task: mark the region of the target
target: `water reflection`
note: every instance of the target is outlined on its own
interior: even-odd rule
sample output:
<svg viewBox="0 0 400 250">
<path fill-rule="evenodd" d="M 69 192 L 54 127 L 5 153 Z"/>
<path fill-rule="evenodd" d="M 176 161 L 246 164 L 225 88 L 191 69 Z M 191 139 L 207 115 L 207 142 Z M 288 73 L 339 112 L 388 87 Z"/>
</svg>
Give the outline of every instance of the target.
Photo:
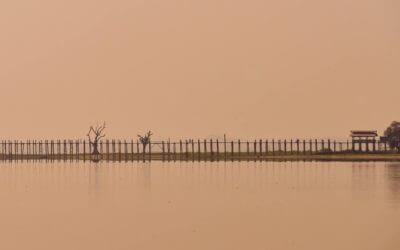
<svg viewBox="0 0 400 250">
<path fill-rule="evenodd" d="M 5 164 L 0 162 L 0 197 L 2 201 L 0 234 L 5 240 L 5 249 L 94 249 L 100 250 L 111 249 L 162 249 L 169 245 L 173 249 L 339 249 L 380 249 L 397 250 L 399 243 L 398 234 L 400 199 L 400 164 L 392 163 L 276 162 L 204 162 L 200 163 L 184 162 L 170 163 L 166 162 L 138 163 L 60 163 L 20 162 Z M 30 238 L 35 247 L 25 246 L 23 241 L 17 241 L 16 238 Z M 55 240 L 42 248 L 43 242 L 50 242 L 43 235 Z M 80 248 L 82 241 L 82 235 L 85 235 L 85 245 Z M 351 246 L 343 248 L 345 242 L 351 242 Z M 62 241 L 66 235 L 70 235 L 68 241 Z"/>
<path fill-rule="evenodd" d="M 390 163 L 385 165 L 385 179 L 387 184 L 388 190 L 390 194 L 388 199 L 393 200 L 391 201 L 399 202 L 400 200 L 400 163 Z"/>
<path fill-rule="evenodd" d="M 379 187 L 379 179 L 383 176 L 379 176 L 380 168 L 376 166 L 376 163 L 372 162 L 371 163 L 361 162 L 355 162 L 351 164 L 351 172 L 352 170 L 351 179 L 352 193 L 354 199 L 365 199 L 373 197 L 376 193 Z"/>
<path fill-rule="evenodd" d="M 240 163 L 236 162 L 174 163 L 129 163 L 125 164 L 103 163 L 99 164 L 53 163 L 34 163 L 9 163 L 0 165 L 0 180 L 4 188 L 16 190 L 22 187 L 41 187 L 50 186 L 60 189 L 67 189 L 76 186 L 81 187 L 85 186 L 88 193 L 98 196 L 104 193 L 112 193 L 122 187 L 130 186 L 149 191 L 154 187 L 170 187 L 183 185 L 195 188 L 210 187 L 227 190 L 242 187 L 254 190 L 263 190 L 279 188 L 286 188 L 299 190 L 348 188 L 358 195 L 366 194 L 371 195 L 376 193 L 381 188 L 386 188 L 392 193 L 390 200 L 400 200 L 400 163 L 334 163 L 330 162 L 320 163 L 290 162 L 286 163 L 270 162 L 258 162 Z"/>
</svg>

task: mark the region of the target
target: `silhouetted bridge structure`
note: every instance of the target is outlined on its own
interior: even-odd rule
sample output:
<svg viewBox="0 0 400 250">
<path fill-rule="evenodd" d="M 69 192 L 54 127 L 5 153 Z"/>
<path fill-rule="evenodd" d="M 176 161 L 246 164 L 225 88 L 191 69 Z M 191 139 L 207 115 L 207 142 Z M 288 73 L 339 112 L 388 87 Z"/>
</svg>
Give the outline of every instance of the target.
<svg viewBox="0 0 400 250">
<path fill-rule="evenodd" d="M 355 154 L 363 155 L 370 154 L 394 154 L 385 142 L 374 140 L 353 140 L 349 141 L 314 139 L 277 139 L 267 140 L 263 139 L 247 141 L 237 140 L 228 141 L 215 139 L 199 140 L 190 139 L 175 141 L 158 141 L 150 142 L 145 151 L 139 141 L 127 140 L 104 140 L 99 142 L 98 147 L 101 155 L 92 156 L 92 145 L 86 140 L 54 140 L 0 141 L 0 160 L 6 161 L 19 160 L 73 161 L 88 161 L 99 159 L 106 161 L 143 161 L 160 160 L 164 161 L 195 160 L 201 161 L 236 160 L 267 160 L 291 157 L 295 159 L 300 157 L 305 159 L 309 156 Z"/>
</svg>

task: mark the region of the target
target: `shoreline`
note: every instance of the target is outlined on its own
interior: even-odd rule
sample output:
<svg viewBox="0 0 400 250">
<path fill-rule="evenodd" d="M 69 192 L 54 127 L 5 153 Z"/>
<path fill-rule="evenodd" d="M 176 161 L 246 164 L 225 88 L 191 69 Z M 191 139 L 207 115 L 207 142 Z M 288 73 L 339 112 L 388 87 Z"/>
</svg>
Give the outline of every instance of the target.
<svg viewBox="0 0 400 250">
<path fill-rule="evenodd" d="M 142 155 L 144 154 L 131 154 L 117 153 L 115 154 L 105 154 L 97 156 L 79 154 L 63 155 L 0 155 L 0 162 L 27 161 L 77 161 L 90 162 L 98 159 L 103 162 L 130 162 L 145 161 L 182 162 L 197 162 L 202 161 L 213 162 L 224 161 L 228 162 L 237 161 L 300 161 L 309 161 L 320 162 L 326 161 L 349 162 L 366 162 L 370 161 L 393 162 L 400 162 L 400 153 L 329 153 L 307 154 L 266 154 L 262 155 L 250 153 L 251 154 L 236 154 L 226 153 L 214 154 L 206 153 L 196 154 L 189 153 L 165 155 L 166 154 L 157 153 Z"/>
</svg>

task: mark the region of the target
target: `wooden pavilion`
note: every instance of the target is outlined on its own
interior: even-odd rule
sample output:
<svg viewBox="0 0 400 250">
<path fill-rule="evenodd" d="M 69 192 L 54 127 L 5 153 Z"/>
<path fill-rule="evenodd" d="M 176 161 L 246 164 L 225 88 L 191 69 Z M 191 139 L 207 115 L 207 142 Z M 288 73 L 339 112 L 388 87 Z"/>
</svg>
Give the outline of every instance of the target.
<svg viewBox="0 0 400 250">
<path fill-rule="evenodd" d="M 351 131 L 350 137 L 352 138 L 352 150 L 356 152 L 355 146 L 356 144 L 360 145 L 358 147 L 358 151 L 360 152 L 364 151 L 362 149 L 363 142 L 366 145 L 365 149 L 368 153 L 370 150 L 369 145 L 372 144 L 373 148 L 372 150 L 375 151 L 376 139 L 378 135 L 377 131 L 371 130 L 353 130 L 355 131 Z"/>
</svg>

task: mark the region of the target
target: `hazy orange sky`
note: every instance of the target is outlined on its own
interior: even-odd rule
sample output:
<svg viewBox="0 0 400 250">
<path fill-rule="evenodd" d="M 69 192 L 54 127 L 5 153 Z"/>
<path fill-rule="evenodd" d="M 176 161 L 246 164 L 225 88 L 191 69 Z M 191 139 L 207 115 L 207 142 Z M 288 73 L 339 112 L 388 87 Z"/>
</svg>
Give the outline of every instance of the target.
<svg viewBox="0 0 400 250">
<path fill-rule="evenodd" d="M 83 138 L 90 124 L 107 121 L 109 137 L 131 137 L 147 129 L 152 129 L 157 137 L 204 137 L 226 133 L 231 137 L 346 137 L 351 129 L 376 129 L 381 132 L 392 120 L 400 120 L 400 0 L 256 0 L 156 0 L 1 0 L 0 5 L 0 106 L 1 117 L 0 138 Z"/>
</svg>

